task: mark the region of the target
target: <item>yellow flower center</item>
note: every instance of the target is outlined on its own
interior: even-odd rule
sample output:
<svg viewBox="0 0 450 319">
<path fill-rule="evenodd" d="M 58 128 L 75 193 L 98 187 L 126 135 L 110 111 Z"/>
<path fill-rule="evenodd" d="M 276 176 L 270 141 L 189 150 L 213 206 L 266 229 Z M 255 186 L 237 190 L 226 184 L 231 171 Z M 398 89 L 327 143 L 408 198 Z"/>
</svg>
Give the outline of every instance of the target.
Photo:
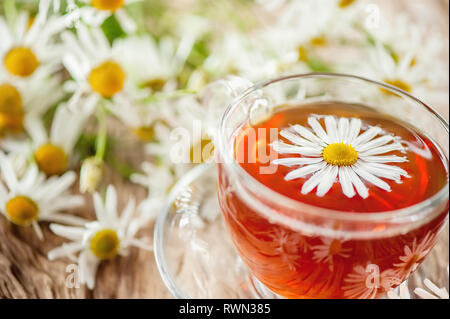
<svg viewBox="0 0 450 319">
<path fill-rule="evenodd" d="M 133 129 L 133 131 L 138 138 L 142 141 L 147 142 L 154 141 L 155 135 L 155 130 L 153 125 L 149 125 L 151 126 L 143 126 Z"/>
<path fill-rule="evenodd" d="M 90 241 L 90 248 L 92 252 L 97 258 L 102 259 L 110 259 L 114 258 L 117 254 L 119 249 L 120 244 L 120 240 L 115 230 L 107 229 L 99 231 L 94 235 Z"/>
<path fill-rule="evenodd" d="M 324 148 L 322 155 L 324 161 L 332 165 L 337 166 L 350 166 L 356 163 L 358 159 L 358 152 L 350 145 L 342 143 L 333 143 Z"/>
<path fill-rule="evenodd" d="M 329 247 L 329 254 L 332 255 L 336 255 L 340 253 L 342 249 L 342 244 L 340 240 L 334 239 L 331 243 Z"/>
<path fill-rule="evenodd" d="M 352 4 L 357 1 L 355 0 L 340 0 L 339 5 L 339 7 L 343 9 L 348 7 L 352 5 Z"/>
<path fill-rule="evenodd" d="M 27 25 L 26 29 L 29 30 L 31 28 L 35 21 L 35 16 L 32 16 L 28 18 Z"/>
<path fill-rule="evenodd" d="M 38 66 L 39 66 L 39 62 L 36 56 L 30 48 L 26 47 L 17 47 L 10 50 L 6 55 L 4 59 L 4 63 L 7 70 L 14 75 L 22 77 L 27 77 L 34 73 Z"/>
<path fill-rule="evenodd" d="M 88 80 L 93 90 L 101 95 L 106 98 L 110 98 L 123 89 L 125 78 L 125 74 L 121 67 L 116 63 L 112 61 L 106 61 L 92 70 L 89 75 Z"/>
<path fill-rule="evenodd" d="M 91 3 L 92 6 L 100 10 L 115 11 L 123 7 L 124 3 L 124 0 L 92 0 Z"/>
<path fill-rule="evenodd" d="M 310 40 L 311 45 L 316 46 L 323 46 L 327 44 L 327 41 L 325 36 L 323 34 L 322 36 L 314 37 Z"/>
<path fill-rule="evenodd" d="M 59 175 L 65 172 L 67 168 L 68 164 L 68 159 L 66 154 L 62 148 L 58 146 L 49 143 L 45 144 L 38 148 L 34 155 L 36 161 L 38 165 L 39 169 L 49 176 L 54 175 Z"/>
<path fill-rule="evenodd" d="M 0 84 L 0 133 L 15 131 L 21 131 L 23 127 L 24 111 L 23 112 L 22 99 L 21 95 L 15 87 L 11 85 L 6 83 L 7 84 Z"/>
<path fill-rule="evenodd" d="M 400 79 L 387 79 L 383 81 L 388 84 L 403 90 L 409 93 L 410 93 L 412 89 L 410 85 L 402 80 Z M 384 94 L 396 95 L 396 94 L 386 89 L 382 88 L 380 89 Z"/>
<path fill-rule="evenodd" d="M 211 158 L 213 156 L 214 152 L 214 145 L 212 141 L 212 139 L 207 136 L 205 136 L 191 146 L 190 151 L 190 161 L 193 163 L 201 163 L 205 162 Z"/>
<path fill-rule="evenodd" d="M 167 82 L 165 79 L 161 78 L 155 78 L 145 82 L 144 86 L 150 88 L 154 91 L 161 91 L 166 84 Z"/>
<path fill-rule="evenodd" d="M 298 61 L 303 62 L 307 62 L 308 60 L 308 54 L 307 49 L 303 46 L 299 46 L 298 49 Z"/>
<path fill-rule="evenodd" d="M 36 203 L 31 199 L 27 197 L 23 196 L 16 196 L 8 201 L 6 204 L 6 212 L 8 217 L 10 221 L 17 225 L 22 226 L 28 226 L 34 221 L 38 220 L 38 207 Z"/>
</svg>

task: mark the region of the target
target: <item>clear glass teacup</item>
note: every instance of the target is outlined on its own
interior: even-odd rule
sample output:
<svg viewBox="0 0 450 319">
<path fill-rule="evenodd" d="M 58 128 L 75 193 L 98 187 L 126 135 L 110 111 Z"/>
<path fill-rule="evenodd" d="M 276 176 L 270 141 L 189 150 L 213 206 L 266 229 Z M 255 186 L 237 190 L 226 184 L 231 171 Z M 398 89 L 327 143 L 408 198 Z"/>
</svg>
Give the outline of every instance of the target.
<svg viewBox="0 0 450 319">
<path fill-rule="evenodd" d="M 247 90 L 229 106 L 222 118 L 216 143 L 218 167 L 218 198 L 228 231 L 238 252 L 253 276 L 269 290 L 283 297 L 294 298 L 380 298 L 406 280 L 419 267 L 435 244 L 439 234 L 448 220 L 448 164 L 449 136 L 448 123 L 431 108 L 406 92 L 385 84 L 351 75 L 316 73 L 284 77 L 259 84 Z M 409 143 L 409 150 L 390 148 L 393 144 L 381 144 L 387 141 L 398 142 L 375 123 L 365 124 L 363 114 L 377 114 L 414 128 L 425 142 L 433 144 L 440 170 L 440 176 L 429 162 L 426 167 L 437 174 L 429 175 L 417 156 L 426 156 Z M 413 174 L 400 173 L 391 179 L 388 173 L 373 169 L 387 166 L 369 166 L 377 179 L 373 180 L 359 170 L 359 177 L 350 184 L 344 182 L 345 173 L 354 165 L 383 160 L 396 167 L 403 165 L 397 150 L 415 157 Z M 280 166 L 303 186 L 320 170 L 300 171 L 305 160 L 311 161 L 312 156 L 315 163 L 329 168 L 331 179 L 325 173 L 308 192 L 299 188 L 297 197 L 287 194 L 293 183 L 289 180 L 284 184 L 274 177 L 272 169 Z M 247 134 L 254 128 L 276 128 L 284 113 L 284 130 L 274 132 L 275 139 L 268 143 L 270 133 L 266 132 L 261 153 L 259 133 Z M 320 110 L 306 119 L 302 127 L 296 126 L 293 115 L 313 106 Z M 275 148 L 281 154 L 292 152 L 293 156 L 275 160 L 266 152 Z M 257 167 L 268 169 L 256 173 L 249 171 L 262 157 L 268 162 Z M 351 109 L 337 114 L 333 108 L 335 104 L 351 105 Z M 379 196 L 373 210 L 360 208 L 372 206 L 364 204 L 367 199 L 372 200 L 375 195 Z M 373 156 L 374 150 L 386 151 L 382 159 Z M 422 175 L 431 176 L 425 185 L 419 180 Z M 345 157 L 354 154 L 356 159 L 343 161 L 339 154 Z M 366 145 L 356 143 L 352 148 L 352 142 L 365 140 Z M 343 133 L 356 135 L 346 140 Z M 312 142 L 316 142 L 323 150 L 318 152 L 316 147 Z M 334 129 L 336 141 L 329 140 Z M 382 210 L 383 205 L 390 207 L 391 202 L 393 209 Z M 357 134 L 351 133 L 351 127 L 357 127 Z M 322 133 L 324 142 L 317 139 Z"/>
</svg>

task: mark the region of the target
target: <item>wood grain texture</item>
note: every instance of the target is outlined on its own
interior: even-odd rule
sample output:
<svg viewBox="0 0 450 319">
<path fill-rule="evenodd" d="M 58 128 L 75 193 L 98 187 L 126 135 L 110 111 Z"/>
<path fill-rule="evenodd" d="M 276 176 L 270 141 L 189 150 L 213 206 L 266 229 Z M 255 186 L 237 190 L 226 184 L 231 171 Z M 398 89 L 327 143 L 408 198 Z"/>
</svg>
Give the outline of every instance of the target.
<svg viewBox="0 0 450 319">
<path fill-rule="evenodd" d="M 153 253 L 133 248 L 129 256 L 102 263 L 98 271 L 96 288 L 91 292 L 84 287 L 76 288 L 67 288 L 66 283 L 67 272 L 65 267 L 71 262 L 63 259 L 54 261 L 47 261 L 47 251 L 61 244 L 63 240 L 52 234 L 48 229 L 48 224 L 42 224 L 45 237 L 45 241 L 39 241 L 31 229 L 15 227 L 1 217 L 0 222 L 0 298 L 171 298 L 161 280 L 155 262 Z M 448 36 L 448 30 L 449 20 L 448 16 L 449 0 L 426 1 L 422 0 L 398 0 L 392 1 L 382 0 L 381 4 L 391 3 L 394 10 L 399 10 L 410 13 L 417 23 L 431 24 L 439 29 Z M 145 198 L 145 190 L 141 187 L 132 184 L 107 169 L 105 180 L 105 184 L 113 183 L 116 187 L 119 195 L 119 207 L 122 208 L 132 193 L 138 200 Z M 143 159 L 143 155 L 136 150 L 143 149 L 135 140 L 125 140 L 123 151 L 118 154 L 137 164 Z M 83 209 L 73 213 L 92 219 L 94 216 L 91 196 L 86 196 L 87 205 Z M 113 121 L 110 128 L 112 133 L 118 136 L 124 136 L 124 128 Z M 441 267 L 448 262 L 448 245 L 446 251 L 446 258 L 438 258 L 433 261 L 436 267 Z M 150 225 L 141 231 L 141 235 L 149 237 L 153 236 L 153 229 Z M 441 103 L 440 109 L 447 117 L 448 100 Z M 448 51 L 442 62 L 448 69 Z M 448 231 L 442 235 L 448 237 Z M 426 2 L 426 13 L 423 9 Z"/>
</svg>

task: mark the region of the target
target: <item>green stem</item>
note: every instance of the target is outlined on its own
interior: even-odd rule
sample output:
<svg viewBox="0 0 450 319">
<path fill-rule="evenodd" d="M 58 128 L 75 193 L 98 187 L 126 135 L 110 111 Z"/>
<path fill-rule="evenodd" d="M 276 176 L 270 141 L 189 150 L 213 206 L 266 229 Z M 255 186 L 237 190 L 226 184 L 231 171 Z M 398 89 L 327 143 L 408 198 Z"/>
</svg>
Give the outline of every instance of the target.
<svg viewBox="0 0 450 319">
<path fill-rule="evenodd" d="M 99 124 L 98 135 L 97 133 L 96 144 L 96 151 L 95 158 L 98 160 L 103 161 L 105 155 L 107 140 L 107 125 L 106 120 L 107 118 L 103 108 L 100 107 L 97 116 Z"/>
<path fill-rule="evenodd" d="M 12 25 L 16 19 L 17 15 L 17 9 L 15 4 L 15 0 L 5 0 L 4 2 L 4 6 L 5 16 L 9 24 Z"/>
</svg>

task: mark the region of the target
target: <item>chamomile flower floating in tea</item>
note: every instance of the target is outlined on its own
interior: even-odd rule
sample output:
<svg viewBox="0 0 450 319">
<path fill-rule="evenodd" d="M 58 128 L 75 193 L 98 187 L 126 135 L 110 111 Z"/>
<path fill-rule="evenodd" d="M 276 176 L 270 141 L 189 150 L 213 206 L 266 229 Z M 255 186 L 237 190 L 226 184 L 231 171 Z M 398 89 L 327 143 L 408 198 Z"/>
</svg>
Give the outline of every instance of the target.
<svg viewBox="0 0 450 319">
<path fill-rule="evenodd" d="M 71 15 L 75 17 L 80 17 L 86 24 L 93 26 L 98 27 L 108 18 L 112 15 L 118 20 L 123 30 L 128 33 L 136 32 L 137 27 L 135 22 L 128 14 L 125 7 L 133 3 L 143 1 L 141 0 L 80 0 L 84 4 L 78 8 L 73 0 L 69 0 L 69 10 Z"/>
<path fill-rule="evenodd" d="M 70 162 L 70 157 L 73 151 L 75 144 L 80 136 L 83 125 L 86 119 L 86 115 L 75 113 L 68 109 L 65 104 L 61 104 L 56 110 L 50 130 L 50 134 L 48 135 L 43 123 L 38 117 L 29 117 L 25 124 L 26 130 L 31 139 L 31 143 L 27 140 L 8 139 L 2 142 L 2 146 L 9 151 L 22 153 L 31 155 L 41 171 L 45 173 L 47 176 L 60 175 L 68 170 Z"/>
<path fill-rule="evenodd" d="M 36 165 L 32 164 L 29 166 L 21 177 L 17 176 L 10 158 L 6 157 L 4 153 L 0 151 L 0 167 L 2 179 L 0 182 L 0 210 L 3 215 L 13 223 L 19 226 L 32 226 L 38 237 L 43 240 L 43 235 L 38 222 L 41 221 L 48 221 L 76 225 L 82 223 L 81 219 L 71 215 L 60 212 L 80 207 L 84 202 L 82 196 L 70 194 L 69 189 L 76 180 L 76 174 L 71 171 L 66 173 L 60 177 L 53 177 L 46 179 L 43 173 L 40 173 Z"/>
<path fill-rule="evenodd" d="M 291 143 L 279 141 L 273 143 L 273 148 L 280 154 L 297 154 L 303 157 L 290 157 L 273 160 L 271 163 L 290 167 L 297 166 L 302 166 L 293 170 L 285 176 L 286 180 L 304 178 L 312 174 L 304 184 L 301 190 L 302 194 L 307 194 L 317 187 L 317 195 L 322 198 L 330 189 L 337 178 L 345 195 L 350 198 L 357 194 L 366 199 L 369 195 L 368 187 L 361 181 L 364 180 L 386 191 L 391 191 L 391 186 L 379 177 L 400 183 L 402 177 L 409 176 L 406 171 L 393 165 L 386 165 L 386 163 L 397 163 L 406 162 L 407 158 L 394 155 L 385 155 L 393 151 L 405 152 L 405 148 L 396 137 L 383 131 L 381 127 L 375 126 L 370 127 L 362 132 L 362 120 L 353 118 L 326 116 L 324 120 L 326 129 L 325 131 L 317 118 L 312 116 L 307 119 L 311 129 L 298 125 L 293 125 L 288 129 L 283 129 L 279 134 Z"/>
<path fill-rule="evenodd" d="M 129 79 L 125 69 L 120 61 L 120 57 L 115 49 L 111 47 L 101 29 L 97 28 L 89 28 L 81 24 L 77 29 L 77 37 L 71 32 L 67 31 L 62 34 L 63 39 L 68 48 L 62 62 L 74 80 L 67 82 L 65 86 L 68 91 L 72 91 L 75 94 L 68 104 L 71 109 L 76 109 L 83 108 L 82 112 L 88 113 L 92 113 L 100 100 L 108 100 L 109 103 L 118 103 L 124 107 L 131 104 L 132 99 L 136 97 L 138 90 Z M 83 98 L 90 100 L 89 107 L 79 101 Z"/>
<path fill-rule="evenodd" d="M 48 17 L 48 13 L 50 5 L 50 0 L 42 0 L 39 4 L 39 10 L 35 18 L 31 20 L 29 14 L 25 12 L 20 12 L 14 21 L 14 25 L 9 26 L 2 16 L 0 19 L 0 57 L 1 61 L 0 66 L 0 72 L 6 72 L 14 77 L 23 78 L 27 78 L 38 72 L 54 72 L 60 60 L 60 46 L 52 42 L 52 38 L 58 33 L 66 27 L 62 18 L 55 16 Z"/>
<path fill-rule="evenodd" d="M 152 250 L 152 247 L 140 239 L 136 239 L 136 234 L 143 225 L 142 221 L 139 216 L 134 216 L 135 212 L 135 200 L 131 197 L 119 217 L 117 210 L 117 195 L 114 187 L 110 185 L 107 189 L 105 201 L 104 202 L 98 193 L 93 194 L 95 213 L 98 220 L 91 222 L 87 222 L 81 227 L 73 227 L 51 224 L 50 229 L 57 235 L 68 239 L 72 242 L 64 244 L 60 247 L 51 250 L 48 254 L 49 260 L 65 257 L 72 258 L 75 254 L 79 254 L 77 259 L 79 268 L 80 282 L 86 284 L 89 289 L 93 289 L 95 285 L 95 278 L 98 267 L 101 261 L 115 258 L 119 255 L 126 256 L 132 246 L 148 250 Z"/>
</svg>

